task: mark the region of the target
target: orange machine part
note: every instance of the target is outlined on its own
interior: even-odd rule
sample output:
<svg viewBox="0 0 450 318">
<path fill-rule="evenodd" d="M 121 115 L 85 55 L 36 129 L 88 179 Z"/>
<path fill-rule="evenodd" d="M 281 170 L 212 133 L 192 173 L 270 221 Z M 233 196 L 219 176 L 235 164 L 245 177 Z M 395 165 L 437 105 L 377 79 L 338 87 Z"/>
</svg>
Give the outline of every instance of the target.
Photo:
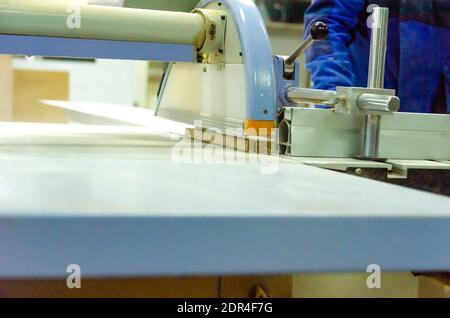
<svg viewBox="0 0 450 318">
<path fill-rule="evenodd" d="M 260 136 L 271 136 L 273 131 L 276 127 L 275 121 L 271 121 L 251 120 L 246 120 L 244 124 L 244 130 L 247 135 Z"/>
</svg>

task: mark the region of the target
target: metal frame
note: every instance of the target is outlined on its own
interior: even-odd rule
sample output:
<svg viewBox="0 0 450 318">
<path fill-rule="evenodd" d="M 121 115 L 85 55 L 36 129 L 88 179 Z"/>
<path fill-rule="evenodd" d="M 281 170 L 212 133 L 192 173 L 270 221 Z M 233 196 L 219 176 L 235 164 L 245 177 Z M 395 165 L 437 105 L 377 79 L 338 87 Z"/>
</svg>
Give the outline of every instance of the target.
<svg viewBox="0 0 450 318">
<path fill-rule="evenodd" d="M 308 109 L 297 107 L 285 107 L 280 117 L 280 142 L 282 146 L 282 152 L 293 157 L 315 157 L 350 158 L 358 156 L 360 149 L 361 130 L 363 126 L 363 116 L 359 116 L 326 110 Z M 382 116 L 379 154 L 381 158 L 388 159 L 423 160 L 450 160 L 450 116 L 434 114 L 399 113 Z"/>
<path fill-rule="evenodd" d="M 0 53 L 3 54 L 58 57 L 92 58 L 139 60 L 194 62 L 196 61 L 196 51 L 193 45 L 184 45 L 142 42 L 78 39 L 36 36 L 14 35 L 0 35 Z"/>
<path fill-rule="evenodd" d="M 246 74 L 247 110 L 247 119 L 254 120 L 275 120 L 276 116 L 276 90 L 275 69 L 273 63 L 272 49 L 264 21 L 258 9 L 252 0 L 202 0 L 196 7 L 204 7 L 211 3 L 219 2 L 223 4 L 232 17 L 239 34 Z"/>
<path fill-rule="evenodd" d="M 276 116 L 277 99 L 275 72 L 271 47 L 265 24 L 258 9 L 251 0 L 202 0 L 197 7 L 202 8 L 212 3 L 221 3 L 231 15 L 239 33 L 240 41 L 246 73 L 247 120 L 274 120 Z M 156 43 L 67 38 L 19 35 L 0 35 L 0 53 L 7 54 L 17 54 L 62 57 L 95 58 L 168 61 L 187 62 L 196 62 L 196 51 L 194 46 Z"/>
</svg>

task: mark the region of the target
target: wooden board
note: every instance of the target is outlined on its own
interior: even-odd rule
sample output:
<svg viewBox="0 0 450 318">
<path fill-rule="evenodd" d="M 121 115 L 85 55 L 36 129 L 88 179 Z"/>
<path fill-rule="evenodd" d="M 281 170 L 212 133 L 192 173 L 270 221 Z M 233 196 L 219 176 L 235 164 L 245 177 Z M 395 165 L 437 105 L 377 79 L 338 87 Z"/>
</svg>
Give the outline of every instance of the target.
<svg viewBox="0 0 450 318">
<path fill-rule="evenodd" d="M 219 277 L 205 277 L 199 278 L 183 277 L 181 278 L 121 278 L 81 279 L 81 289 L 71 289 L 67 288 L 65 279 L 43 280 L 36 279 L 32 280 L 0 280 L 0 298 L 10 298 L 17 297 L 34 298 L 39 297 L 62 298 L 76 298 L 80 297 L 87 298 L 100 298 L 104 297 L 121 298 L 134 297 L 141 298 L 146 297 L 165 298 L 169 297 L 182 298 L 214 298 L 219 296 Z"/>
<path fill-rule="evenodd" d="M 367 279 L 370 273 L 309 273 L 289 275 L 241 276 L 179 277 L 168 278 L 160 277 L 112 278 L 89 278 L 81 280 L 81 289 L 67 289 L 65 279 L 40 279 L 0 280 L 0 298 L 17 297 L 26 297 L 30 298 L 39 297 L 64 298 L 90 297 L 99 298 L 105 297 L 120 298 L 134 297 L 183 298 L 276 298 L 309 298 L 324 297 L 339 298 L 343 297 L 356 298 L 388 298 L 392 297 L 413 298 L 427 298 L 431 297 L 444 298 L 450 298 L 450 277 L 448 273 L 439 273 L 417 276 L 408 272 L 382 273 L 381 280 L 381 289 L 368 289 L 367 284 Z"/>
<path fill-rule="evenodd" d="M 192 140 L 197 140 L 203 142 L 205 145 L 210 144 L 247 153 L 267 154 L 268 155 L 277 153 L 276 144 L 273 140 L 263 137 L 255 136 L 233 135 L 229 135 L 215 132 L 212 130 L 203 129 L 201 130 L 197 128 L 193 129 L 188 128 L 186 131 L 186 137 Z"/>
</svg>

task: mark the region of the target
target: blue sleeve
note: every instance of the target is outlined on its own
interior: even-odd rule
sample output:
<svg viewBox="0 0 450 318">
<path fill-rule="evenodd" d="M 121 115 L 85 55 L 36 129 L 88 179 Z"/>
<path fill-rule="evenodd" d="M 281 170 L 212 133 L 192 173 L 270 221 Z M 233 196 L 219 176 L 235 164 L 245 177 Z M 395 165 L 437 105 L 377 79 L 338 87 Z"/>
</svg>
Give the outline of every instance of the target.
<svg viewBox="0 0 450 318">
<path fill-rule="evenodd" d="M 355 77 L 351 62 L 348 46 L 352 39 L 352 34 L 359 22 L 359 18 L 364 9 L 366 2 L 365 0 L 313 0 L 305 15 L 305 29 L 307 33 L 311 24 L 317 21 L 322 21 L 327 23 L 329 27 L 329 36 L 327 40 L 314 43 L 312 47 L 307 51 L 306 58 L 306 67 L 310 73 L 315 89 L 325 89 L 329 90 L 334 89 L 338 86 L 353 86 Z"/>
</svg>

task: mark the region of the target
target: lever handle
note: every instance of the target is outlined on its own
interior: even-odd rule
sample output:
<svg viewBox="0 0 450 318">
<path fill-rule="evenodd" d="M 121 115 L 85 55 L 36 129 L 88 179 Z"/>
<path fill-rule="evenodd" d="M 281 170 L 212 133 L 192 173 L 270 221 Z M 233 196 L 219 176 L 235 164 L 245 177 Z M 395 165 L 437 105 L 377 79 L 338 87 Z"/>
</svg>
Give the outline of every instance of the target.
<svg viewBox="0 0 450 318">
<path fill-rule="evenodd" d="M 309 31 L 309 35 L 300 45 L 285 61 L 285 65 L 292 65 L 297 58 L 302 54 L 316 41 L 323 40 L 327 38 L 328 34 L 328 25 L 323 22 L 319 21 L 312 24 Z"/>
<path fill-rule="evenodd" d="M 315 22 L 310 28 L 310 29 L 309 33 L 313 40 L 325 40 L 328 36 L 328 30 L 329 32 L 328 26 L 326 23 L 319 21 L 317 22 Z"/>
</svg>

